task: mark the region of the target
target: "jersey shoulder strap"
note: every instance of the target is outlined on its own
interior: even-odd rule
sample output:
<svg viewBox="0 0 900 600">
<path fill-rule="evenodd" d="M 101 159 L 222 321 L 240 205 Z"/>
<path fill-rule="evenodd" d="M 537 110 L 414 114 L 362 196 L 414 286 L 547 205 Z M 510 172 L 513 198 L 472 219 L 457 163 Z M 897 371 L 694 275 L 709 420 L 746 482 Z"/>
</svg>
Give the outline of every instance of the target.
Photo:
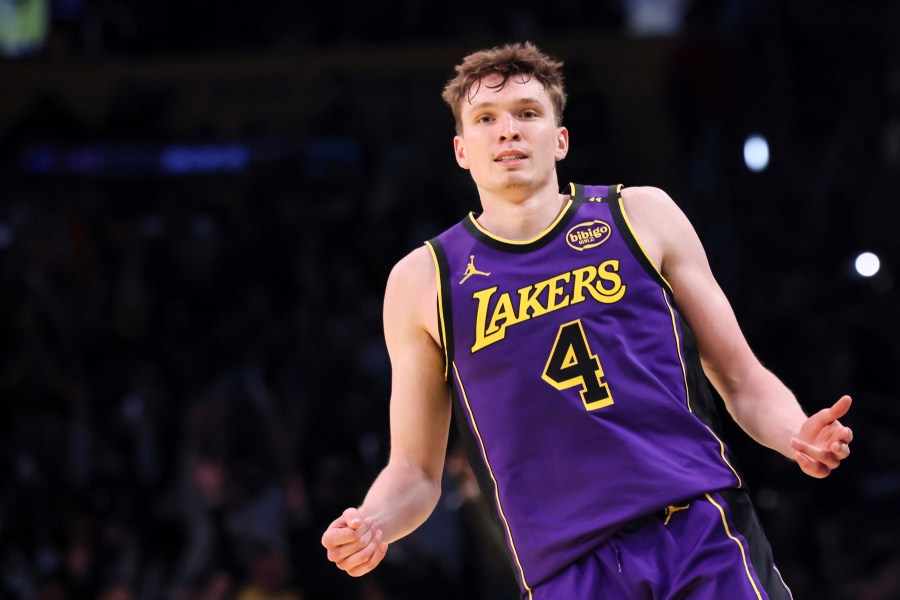
<svg viewBox="0 0 900 600">
<path fill-rule="evenodd" d="M 588 201 L 613 203 L 617 202 L 623 185 L 622 184 L 608 185 L 587 185 L 574 183 L 570 183 L 567 190 L 562 190 L 568 192 L 573 199 Z"/>
</svg>

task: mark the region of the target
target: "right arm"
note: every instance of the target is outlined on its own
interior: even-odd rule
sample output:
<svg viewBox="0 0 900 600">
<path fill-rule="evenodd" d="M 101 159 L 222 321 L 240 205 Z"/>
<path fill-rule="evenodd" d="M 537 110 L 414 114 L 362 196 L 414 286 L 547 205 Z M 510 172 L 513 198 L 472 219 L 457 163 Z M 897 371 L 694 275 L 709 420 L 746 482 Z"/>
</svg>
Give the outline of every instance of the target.
<svg viewBox="0 0 900 600">
<path fill-rule="evenodd" d="M 444 376 L 443 353 L 435 339 L 436 319 L 436 277 L 433 262 L 427 248 L 421 247 L 400 261 L 393 270 L 388 280 L 384 304 L 384 322 L 385 338 L 392 365 L 392 388 L 390 406 L 391 449 L 388 464 L 376 479 L 360 508 L 349 508 L 329 526 L 322 539 L 330 560 L 350 575 L 359 576 L 371 571 L 384 557 L 388 543 L 407 535 L 424 522 L 436 506 L 439 496 L 450 421 L 449 391 Z"/>
</svg>

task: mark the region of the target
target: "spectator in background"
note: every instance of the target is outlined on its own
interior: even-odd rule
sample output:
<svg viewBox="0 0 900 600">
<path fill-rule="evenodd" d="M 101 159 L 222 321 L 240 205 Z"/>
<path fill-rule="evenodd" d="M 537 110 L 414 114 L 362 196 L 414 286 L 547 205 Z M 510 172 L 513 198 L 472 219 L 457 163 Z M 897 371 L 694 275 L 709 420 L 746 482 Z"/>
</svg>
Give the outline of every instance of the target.
<svg viewBox="0 0 900 600">
<path fill-rule="evenodd" d="M 237 592 L 236 600 L 304 600 L 303 596 L 292 586 L 291 573 L 286 556 L 283 551 L 273 547 L 260 549 L 253 558 L 249 581 Z"/>
</svg>

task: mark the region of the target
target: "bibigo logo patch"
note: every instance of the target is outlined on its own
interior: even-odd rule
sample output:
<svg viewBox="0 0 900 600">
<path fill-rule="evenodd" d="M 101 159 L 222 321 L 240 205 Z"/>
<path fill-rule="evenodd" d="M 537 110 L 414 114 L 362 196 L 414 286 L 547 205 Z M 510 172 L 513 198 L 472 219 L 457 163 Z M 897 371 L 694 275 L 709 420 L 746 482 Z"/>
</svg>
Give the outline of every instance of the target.
<svg viewBox="0 0 900 600">
<path fill-rule="evenodd" d="M 611 236 L 611 228 L 605 221 L 595 220 L 594 221 L 581 223 L 570 228 L 566 235 L 566 241 L 569 246 L 576 250 L 581 251 L 598 246 L 606 241 Z"/>
</svg>

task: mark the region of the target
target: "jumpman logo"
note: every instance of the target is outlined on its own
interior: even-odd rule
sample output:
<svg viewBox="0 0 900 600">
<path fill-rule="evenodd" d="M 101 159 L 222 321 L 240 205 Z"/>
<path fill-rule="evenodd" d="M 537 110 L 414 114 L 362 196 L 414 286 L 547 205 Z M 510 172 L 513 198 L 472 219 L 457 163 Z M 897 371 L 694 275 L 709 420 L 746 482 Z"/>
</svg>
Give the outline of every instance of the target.
<svg viewBox="0 0 900 600">
<path fill-rule="evenodd" d="M 459 283 L 460 285 L 464 283 L 467 279 L 473 275 L 490 276 L 490 272 L 479 271 L 474 265 L 474 255 L 470 255 L 470 260 L 468 264 L 463 278 Z"/>
</svg>

